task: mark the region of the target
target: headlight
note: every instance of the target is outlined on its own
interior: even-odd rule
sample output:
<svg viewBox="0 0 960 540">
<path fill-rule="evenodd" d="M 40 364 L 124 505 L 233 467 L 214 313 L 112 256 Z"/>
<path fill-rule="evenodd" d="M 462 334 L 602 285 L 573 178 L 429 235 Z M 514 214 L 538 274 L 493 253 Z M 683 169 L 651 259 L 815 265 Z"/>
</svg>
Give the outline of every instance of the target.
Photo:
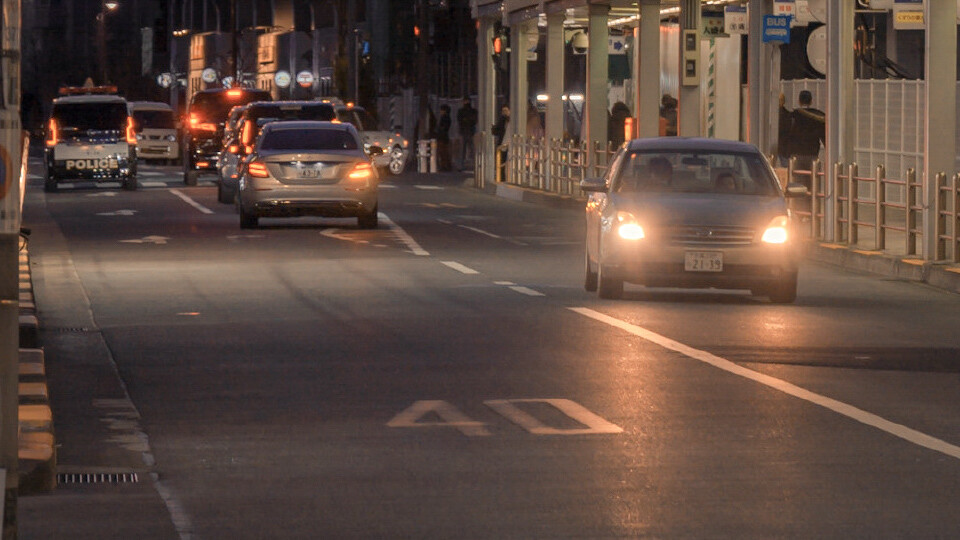
<svg viewBox="0 0 960 540">
<path fill-rule="evenodd" d="M 629 212 L 619 211 L 616 216 L 616 222 L 617 232 L 620 237 L 627 240 L 637 240 L 645 238 L 644 229 L 637 223 L 636 218 Z"/>
<path fill-rule="evenodd" d="M 176 140 L 176 136 L 174 135 L 168 135 L 167 137 L 166 135 L 166 140 L 170 142 L 175 142 Z"/>
<path fill-rule="evenodd" d="M 789 238 L 788 229 L 788 218 L 785 216 L 778 216 L 772 220 L 765 230 L 761 238 L 761 242 L 769 244 L 783 244 L 787 242 Z"/>
<path fill-rule="evenodd" d="M 143 135 L 138 133 L 137 135 L 136 133 L 136 140 L 143 140 L 144 138 L 144 136 Z"/>
</svg>

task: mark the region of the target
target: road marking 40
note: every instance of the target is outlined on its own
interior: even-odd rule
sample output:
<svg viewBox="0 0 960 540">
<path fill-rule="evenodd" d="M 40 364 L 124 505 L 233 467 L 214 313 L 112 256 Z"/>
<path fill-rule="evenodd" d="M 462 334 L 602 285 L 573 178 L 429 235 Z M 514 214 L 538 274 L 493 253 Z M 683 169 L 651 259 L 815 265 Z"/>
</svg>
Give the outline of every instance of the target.
<svg viewBox="0 0 960 540">
<path fill-rule="evenodd" d="M 484 401 L 484 404 L 507 419 L 535 435 L 585 435 L 622 433 L 623 429 L 597 415 L 574 401 L 567 399 L 500 399 Z M 472 419 L 448 402 L 440 400 L 422 400 L 416 402 L 389 421 L 386 426 L 397 428 L 420 428 L 449 427 L 457 429 L 466 436 L 487 436 L 492 435 L 485 423 Z M 520 406 L 538 403 L 549 405 L 585 427 L 565 428 L 549 426 Z M 439 417 L 440 421 L 429 420 L 423 421 L 424 417 L 429 415 Z"/>
</svg>

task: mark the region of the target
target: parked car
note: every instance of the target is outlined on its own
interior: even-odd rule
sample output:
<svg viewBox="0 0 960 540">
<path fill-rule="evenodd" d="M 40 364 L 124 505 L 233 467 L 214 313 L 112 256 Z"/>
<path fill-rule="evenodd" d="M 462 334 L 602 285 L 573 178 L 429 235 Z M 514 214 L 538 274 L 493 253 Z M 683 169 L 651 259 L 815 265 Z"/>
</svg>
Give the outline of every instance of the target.
<svg viewBox="0 0 960 540">
<path fill-rule="evenodd" d="M 393 174 L 398 174 L 403 171 L 410 154 L 409 141 L 397 130 L 393 131 L 381 130 L 374 119 L 364 108 L 350 104 L 341 104 L 336 107 L 337 120 L 350 123 L 357 128 L 366 147 L 377 146 L 384 149 L 384 153 L 373 160 L 377 167 L 384 169 Z"/>
<path fill-rule="evenodd" d="M 196 185 L 200 174 L 217 172 L 217 160 L 223 145 L 223 133 L 228 114 L 233 107 L 256 101 L 266 101 L 271 99 L 270 93 L 264 90 L 235 87 L 237 88 L 220 88 L 204 90 L 195 93 L 191 99 L 187 110 L 183 136 L 183 151 L 184 183 L 188 185 Z"/>
<path fill-rule="evenodd" d="M 61 97 L 54 99 L 45 132 L 45 160 L 46 170 L 44 188 L 46 192 L 55 192 L 62 180 L 120 181 L 126 190 L 136 190 L 138 186 L 137 175 L 137 140 L 134 128 L 134 119 L 129 115 L 128 102 L 116 94 L 116 87 L 66 87 L 60 89 Z"/>
<path fill-rule="evenodd" d="M 580 188 L 590 194 L 586 207 L 585 289 L 605 298 L 621 298 L 625 282 L 657 287 L 748 289 L 777 303 L 790 303 L 796 299 L 800 238 L 788 211 L 785 196 L 771 166 L 757 148 L 749 144 L 711 139 L 670 137 L 629 141 L 613 158 L 605 178 L 582 180 Z M 797 196 L 807 191 L 800 183 L 787 186 L 786 196 Z"/>
<path fill-rule="evenodd" d="M 312 101 L 278 101 L 276 102 L 254 102 L 247 105 L 240 112 L 236 126 L 236 135 L 230 140 L 221 154 L 218 164 L 219 173 L 218 192 L 218 200 L 223 203 L 232 203 L 236 195 L 238 177 L 236 173 L 238 164 L 244 155 L 250 152 L 263 126 L 270 122 L 278 121 L 301 120 L 329 121 L 336 119 L 332 104 Z"/>
<path fill-rule="evenodd" d="M 237 201 L 241 228 L 257 227 L 260 217 L 316 216 L 329 217 L 356 217 L 360 228 L 376 228 L 378 224 L 378 174 L 370 158 L 364 150 L 358 132 L 351 124 L 314 121 L 285 121 L 266 123 L 252 151 L 242 162 Z M 375 155 L 383 151 L 378 146 L 370 150 Z"/>
<path fill-rule="evenodd" d="M 135 131 L 139 149 L 138 158 L 146 160 L 164 160 L 171 164 L 178 159 L 180 154 L 177 119 L 173 110 L 168 104 L 162 102 L 136 101 L 128 103 L 129 114 L 133 117 Z"/>
</svg>

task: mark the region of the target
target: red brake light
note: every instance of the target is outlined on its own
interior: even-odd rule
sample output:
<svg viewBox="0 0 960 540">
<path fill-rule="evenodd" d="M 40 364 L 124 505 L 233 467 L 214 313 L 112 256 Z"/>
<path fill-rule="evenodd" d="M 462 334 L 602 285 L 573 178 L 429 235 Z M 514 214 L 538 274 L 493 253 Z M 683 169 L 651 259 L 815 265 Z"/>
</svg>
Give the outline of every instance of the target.
<svg viewBox="0 0 960 540">
<path fill-rule="evenodd" d="M 188 121 L 190 128 L 194 128 L 198 125 L 199 121 L 199 119 L 197 115 L 193 113 L 191 113 L 189 117 Z"/>
<path fill-rule="evenodd" d="M 234 154 L 238 154 L 240 149 L 239 145 L 235 144 L 231 144 L 233 145 L 229 145 L 227 149 L 228 153 Z"/>
<path fill-rule="evenodd" d="M 365 163 L 360 163 L 355 166 L 347 176 L 351 179 L 367 179 L 371 177 L 373 173 L 372 168 L 372 164 L 363 162 Z"/>
<path fill-rule="evenodd" d="M 269 175 L 266 165 L 262 162 L 258 161 L 254 161 L 249 163 L 248 168 L 248 172 L 250 176 L 258 178 L 267 178 Z"/>
<path fill-rule="evenodd" d="M 254 124 L 252 120 L 245 120 L 242 130 L 241 141 L 245 146 L 251 146 L 252 142 L 254 128 Z"/>
<path fill-rule="evenodd" d="M 128 116 L 126 130 L 126 142 L 131 145 L 136 145 L 137 141 L 133 117 Z"/>
<path fill-rule="evenodd" d="M 235 98 L 240 97 L 243 93 L 244 92 L 240 89 L 231 89 L 226 91 L 226 93 L 228 97 Z"/>
<path fill-rule="evenodd" d="M 51 118 L 48 124 L 48 137 L 45 144 L 49 147 L 54 147 L 58 143 L 59 135 L 58 127 L 55 119 Z"/>
</svg>

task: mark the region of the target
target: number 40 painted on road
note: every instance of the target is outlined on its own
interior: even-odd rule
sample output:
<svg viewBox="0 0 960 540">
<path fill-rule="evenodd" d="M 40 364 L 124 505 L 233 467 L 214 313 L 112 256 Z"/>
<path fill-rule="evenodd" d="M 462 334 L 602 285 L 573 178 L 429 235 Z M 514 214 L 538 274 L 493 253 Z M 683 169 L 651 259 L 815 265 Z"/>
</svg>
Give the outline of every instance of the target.
<svg viewBox="0 0 960 540">
<path fill-rule="evenodd" d="M 483 401 L 486 405 L 507 419 L 535 435 L 568 435 L 613 434 L 621 433 L 623 429 L 595 414 L 576 402 L 566 399 L 501 399 Z M 440 400 L 424 400 L 416 402 L 393 418 L 386 426 L 398 428 L 450 427 L 457 429 L 467 436 L 487 436 L 491 435 L 485 423 L 473 420 L 448 402 Z M 529 413 L 521 409 L 518 404 L 546 403 L 586 427 L 580 428 L 561 428 L 549 426 Z M 419 421 L 426 415 L 435 415 L 441 421 Z"/>
</svg>

